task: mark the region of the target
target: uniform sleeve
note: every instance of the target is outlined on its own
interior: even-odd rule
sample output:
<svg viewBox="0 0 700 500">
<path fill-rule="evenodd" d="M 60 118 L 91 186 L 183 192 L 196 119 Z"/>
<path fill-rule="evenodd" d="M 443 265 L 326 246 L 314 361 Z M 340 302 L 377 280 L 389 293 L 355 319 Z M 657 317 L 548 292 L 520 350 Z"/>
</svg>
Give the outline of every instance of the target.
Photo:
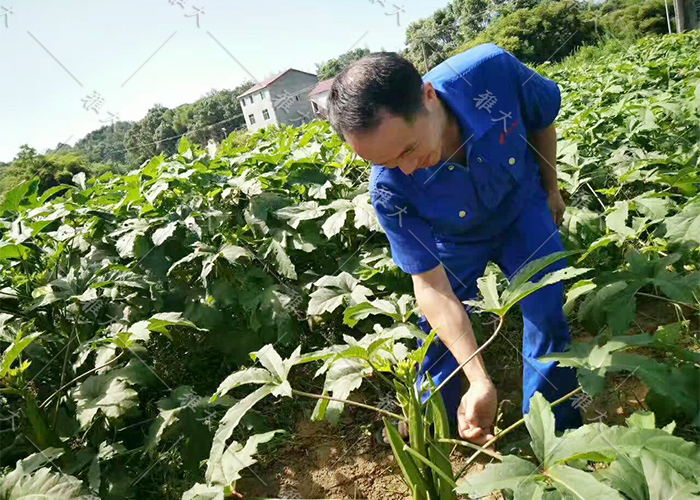
<svg viewBox="0 0 700 500">
<path fill-rule="evenodd" d="M 370 190 L 370 198 L 381 226 L 384 230 L 390 245 L 393 260 L 402 271 L 409 274 L 419 274 L 435 268 L 440 263 L 437 250 L 430 226 L 423 219 L 419 217 L 415 209 L 405 197 L 394 193 L 383 187 L 376 187 Z"/>
<path fill-rule="evenodd" d="M 561 102 L 561 94 L 557 83 L 540 75 L 515 58 L 512 54 L 508 54 L 509 66 L 512 72 L 517 88 L 523 121 L 528 130 L 536 131 L 544 129 L 553 123 L 560 110 Z"/>
</svg>

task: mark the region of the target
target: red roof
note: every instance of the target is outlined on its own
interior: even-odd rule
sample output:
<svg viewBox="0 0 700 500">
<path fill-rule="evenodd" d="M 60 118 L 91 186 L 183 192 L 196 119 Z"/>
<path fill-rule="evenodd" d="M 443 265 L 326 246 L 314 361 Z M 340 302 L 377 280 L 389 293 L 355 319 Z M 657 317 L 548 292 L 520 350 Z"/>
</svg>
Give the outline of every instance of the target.
<svg viewBox="0 0 700 500">
<path fill-rule="evenodd" d="M 330 89 L 335 78 L 336 77 L 328 79 L 327 79 L 323 81 L 318 83 L 318 85 L 309 93 L 309 97 L 310 96 L 324 92 L 330 90 Z"/>
<path fill-rule="evenodd" d="M 260 90 L 267 87 L 273 83 L 278 79 L 284 75 L 292 71 L 303 73 L 310 75 L 315 76 L 314 74 L 290 68 L 290 69 L 275 75 L 263 81 L 258 83 L 242 94 L 237 97 L 240 98 Z"/>
</svg>

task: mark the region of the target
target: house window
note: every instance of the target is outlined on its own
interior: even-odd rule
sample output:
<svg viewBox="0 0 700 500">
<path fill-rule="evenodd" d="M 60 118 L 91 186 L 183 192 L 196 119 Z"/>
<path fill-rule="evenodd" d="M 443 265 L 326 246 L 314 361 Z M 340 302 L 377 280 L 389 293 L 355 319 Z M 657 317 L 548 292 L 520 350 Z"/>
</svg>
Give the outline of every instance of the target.
<svg viewBox="0 0 700 500">
<path fill-rule="evenodd" d="M 249 120 L 251 125 L 254 124 L 255 124 L 255 119 L 253 114 L 250 114 L 249 116 Z"/>
<path fill-rule="evenodd" d="M 262 113 L 264 120 L 268 120 L 270 117 L 269 113 L 267 109 L 264 109 L 262 112 Z"/>
<path fill-rule="evenodd" d="M 260 97 L 261 102 L 264 98 L 264 91 L 261 91 L 259 95 Z"/>
<path fill-rule="evenodd" d="M 250 104 L 253 104 L 254 97 L 252 94 L 249 98 L 250 100 Z"/>
</svg>

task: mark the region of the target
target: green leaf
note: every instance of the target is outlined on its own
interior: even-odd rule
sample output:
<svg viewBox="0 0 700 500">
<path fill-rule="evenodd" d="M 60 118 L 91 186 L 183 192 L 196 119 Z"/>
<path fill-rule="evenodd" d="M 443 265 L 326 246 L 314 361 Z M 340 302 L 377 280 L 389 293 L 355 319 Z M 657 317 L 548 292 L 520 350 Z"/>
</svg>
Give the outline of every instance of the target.
<svg viewBox="0 0 700 500">
<path fill-rule="evenodd" d="M 267 369 L 251 367 L 233 373 L 221 382 L 215 393 L 211 398 L 211 402 L 216 401 L 219 396 L 227 394 L 231 390 L 239 386 L 247 384 L 273 384 L 276 380 Z"/>
<path fill-rule="evenodd" d="M 42 468 L 31 474 L 25 474 L 10 480 L 5 479 L 0 487 L 0 495 L 9 500 L 36 500 L 40 499 L 63 500 L 99 500 L 99 498 L 87 492 L 87 488 L 79 479 L 61 472 L 55 473 L 48 468 Z"/>
<path fill-rule="evenodd" d="M 366 363 L 355 359 L 339 359 L 330 365 L 324 383 L 323 393 L 330 393 L 334 398 L 341 399 L 347 399 L 351 392 L 360 387 L 365 377 L 371 373 L 371 370 Z M 337 401 L 331 401 L 326 404 L 325 418 L 333 425 L 337 424 L 345 404 Z M 317 406 L 321 404 L 319 399 Z"/>
<path fill-rule="evenodd" d="M 549 285 L 584 274 L 592 269 L 586 268 L 579 268 L 567 267 L 567 268 L 555 271 L 545 275 L 543 278 L 536 282 L 529 282 L 523 283 L 517 286 L 509 286 L 502 295 L 501 299 L 504 305 L 500 316 L 504 316 L 507 311 L 523 299 L 541 289 Z"/>
<path fill-rule="evenodd" d="M 221 459 L 221 464 L 220 469 L 221 473 L 221 477 L 215 474 L 212 479 L 213 483 L 227 484 L 231 484 L 241 478 L 240 472 L 244 469 L 258 462 L 252 456 L 257 453 L 257 449 L 260 444 L 269 442 L 275 435 L 286 431 L 280 430 L 275 430 L 266 433 L 253 435 L 248 438 L 244 446 L 234 441 L 228 446 Z"/>
<path fill-rule="evenodd" d="M 17 212 L 21 203 L 27 194 L 34 191 L 38 186 L 40 178 L 36 177 L 24 182 L 9 191 L 5 194 L 4 199 L 0 208 L 0 214 L 6 211 Z"/>
<path fill-rule="evenodd" d="M 25 246 L 20 244 L 4 243 L 0 243 L 0 260 L 9 259 L 17 259 L 26 260 L 30 253 L 31 252 L 29 248 Z"/>
<path fill-rule="evenodd" d="M 208 486 L 205 484 L 197 483 L 188 490 L 182 495 L 182 500 L 225 500 L 224 491 L 224 486 L 220 485 Z"/>
<path fill-rule="evenodd" d="M 355 220 L 355 228 L 366 227 L 371 231 L 375 231 L 379 232 L 383 231 L 377 217 L 373 207 L 370 202 L 370 195 L 368 192 L 356 196 L 352 201 L 354 206 Z"/>
<path fill-rule="evenodd" d="M 524 417 L 526 426 L 531 436 L 531 446 L 538 460 L 547 468 L 550 462 L 547 460 L 551 455 L 553 450 L 557 448 L 559 444 L 559 439 L 554 434 L 555 424 L 554 415 L 546 399 L 539 392 L 535 392 L 530 401 L 530 411 Z"/>
<path fill-rule="evenodd" d="M 286 221 L 292 227 L 296 229 L 301 222 L 307 220 L 312 220 L 320 217 L 324 214 L 327 207 L 320 207 L 317 201 L 310 201 L 306 202 L 302 202 L 296 205 L 292 205 L 275 211 L 274 215 L 279 218 Z"/>
<path fill-rule="evenodd" d="M 152 240 L 155 246 L 159 246 L 165 242 L 169 238 L 173 235 L 178 226 L 178 222 L 171 222 L 166 225 L 158 229 L 154 232 L 152 236 Z"/>
<path fill-rule="evenodd" d="M 642 469 L 641 459 L 637 458 L 624 457 L 614 461 L 608 467 L 599 469 L 593 474 L 604 480 L 607 484 L 625 494 L 632 500 L 649 500 L 648 493 L 648 487 Z"/>
<path fill-rule="evenodd" d="M 282 245 L 275 238 L 269 238 L 266 240 L 267 245 L 263 247 L 263 258 L 266 259 L 270 256 L 272 256 L 275 267 L 279 273 L 290 279 L 297 279 L 297 275 L 294 264 L 292 262 L 289 256 Z"/>
<path fill-rule="evenodd" d="M 191 328 L 202 331 L 206 331 L 205 329 L 199 328 L 192 322 L 183 318 L 181 312 L 165 312 L 161 313 L 158 313 L 152 316 L 148 321 L 148 330 L 161 333 L 169 337 L 170 335 L 167 327 L 174 326 L 182 326 Z"/>
<path fill-rule="evenodd" d="M 496 490 L 507 489 L 513 491 L 516 500 L 535 498 L 534 493 L 538 488 L 536 480 L 543 478 L 538 472 L 538 468 L 530 462 L 514 455 L 505 455 L 500 463 L 487 465 L 483 471 L 475 474 L 470 474 L 459 484 L 455 492 L 479 497 L 488 495 Z"/>
<path fill-rule="evenodd" d="M 640 457 L 644 450 L 651 452 L 668 463 L 675 471 L 687 478 L 692 478 L 698 475 L 697 465 L 700 461 L 700 447 L 694 443 L 686 441 L 679 437 L 674 436 L 662 429 L 632 428 L 617 426 L 610 426 L 600 423 L 592 423 L 568 432 L 561 439 L 561 445 L 554 450 L 549 460 L 553 464 L 558 464 L 578 458 L 584 458 L 598 455 L 596 461 L 624 460 L 625 456 L 630 457 Z"/>
<path fill-rule="evenodd" d="M 344 271 L 337 276 L 324 276 L 313 284 L 319 288 L 310 294 L 310 300 L 308 305 L 307 314 L 312 315 L 318 315 L 328 312 L 332 312 L 341 305 L 346 302 L 353 305 L 368 301 L 367 297 L 372 295 L 372 291 L 366 287 L 359 284 L 358 280 L 353 277 Z"/>
<path fill-rule="evenodd" d="M 278 382 L 285 380 L 289 369 L 286 367 L 282 359 L 271 344 L 267 344 L 262 348 L 259 351 L 251 352 L 250 356 L 254 361 L 259 360 L 262 365 L 275 377 Z"/>
<path fill-rule="evenodd" d="M 384 300 L 376 300 L 372 302 L 363 302 L 345 309 L 343 322 L 352 328 L 361 320 L 366 318 L 371 315 L 375 315 L 380 314 L 388 316 L 399 322 L 403 320 L 403 316 L 397 312 L 396 307 L 391 302 Z"/>
<path fill-rule="evenodd" d="M 221 462 L 226 447 L 226 443 L 243 416 L 258 402 L 271 393 L 274 388 L 272 385 L 264 385 L 255 390 L 254 392 L 242 399 L 229 409 L 221 420 L 214 436 L 209 458 L 207 462 L 207 469 L 205 475 L 208 484 L 219 484 L 223 485 L 224 474 Z"/>
<path fill-rule="evenodd" d="M 236 264 L 239 259 L 244 258 L 252 258 L 251 252 L 246 249 L 242 247 L 227 243 L 219 247 L 219 254 L 227 260 L 230 264 Z"/>
<path fill-rule="evenodd" d="M 629 211 L 629 202 L 625 201 L 617 202 L 616 201 L 614 210 L 605 217 L 607 227 L 612 231 L 624 237 L 633 237 L 637 234 L 634 230 L 626 225 Z"/>
<path fill-rule="evenodd" d="M 116 418 L 124 416 L 133 416 L 139 414 L 138 393 L 130 388 L 124 379 L 108 373 L 104 375 L 92 375 L 80 383 L 78 387 L 70 392 L 76 403 L 76 415 L 82 429 L 87 428 L 98 411 L 102 411 L 107 418 Z"/>
<path fill-rule="evenodd" d="M 568 315 L 572 312 L 577 298 L 588 293 L 598 286 L 591 280 L 580 280 L 568 289 L 566 296 L 566 301 L 563 307 L 564 313 Z"/>
<path fill-rule="evenodd" d="M 478 303 L 466 302 L 473 305 L 482 304 L 479 307 L 486 311 L 492 311 L 501 310 L 502 306 L 498 292 L 497 285 L 497 276 L 494 272 L 477 279 L 477 286 L 481 295 L 483 298 L 483 302 Z"/>
<path fill-rule="evenodd" d="M 344 225 L 349 211 L 354 208 L 353 204 L 347 200 L 335 200 L 325 208 L 328 210 L 333 210 L 334 212 L 325 222 L 322 226 L 322 230 L 328 239 L 340 232 Z"/>
<path fill-rule="evenodd" d="M 641 454 L 641 462 L 643 471 L 649 490 L 649 500 L 697 500 L 697 495 L 700 491 L 700 484 L 684 477 L 675 470 L 664 460 L 656 454 L 648 450 L 643 450 Z"/>
<path fill-rule="evenodd" d="M 4 352 L 0 364 L 0 378 L 5 377 L 12 364 L 19 356 L 25 348 L 29 345 L 37 338 L 42 335 L 42 332 L 37 332 L 24 336 L 23 336 L 21 331 Z"/>
<path fill-rule="evenodd" d="M 690 202 L 677 214 L 665 220 L 666 232 L 666 237 L 670 244 L 700 246 L 700 198 L 696 198 Z"/>
<path fill-rule="evenodd" d="M 626 423 L 628 427 L 633 428 L 631 427 L 650 429 L 656 429 L 655 420 L 655 416 L 653 412 L 638 411 L 633 413 L 630 417 L 626 418 Z"/>
<path fill-rule="evenodd" d="M 418 491 L 418 496 L 415 500 L 426 499 L 425 494 L 428 490 L 428 487 L 414 460 L 404 449 L 404 442 L 397 428 L 385 418 L 383 418 L 387 436 L 395 458 L 401 469 L 404 479 L 410 488 L 414 491 Z"/>
<path fill-rule="evenodd" d="M 552 481 L 556 489 L 566 496 L 580 500 L 598 500 L 602 499 L 619 500 L 626 500 L 618 492 L 609 486 L 598 481 L 593 475 L 574 468 L 563 465 L 556 465 L 548 469 L 547 475 Z"/>
</svg>

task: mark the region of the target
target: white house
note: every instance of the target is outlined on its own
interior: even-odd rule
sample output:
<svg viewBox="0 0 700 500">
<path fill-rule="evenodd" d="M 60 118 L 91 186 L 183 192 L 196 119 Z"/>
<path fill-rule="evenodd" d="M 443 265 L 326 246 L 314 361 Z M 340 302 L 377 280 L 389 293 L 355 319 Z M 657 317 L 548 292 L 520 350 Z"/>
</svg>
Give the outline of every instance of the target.
<svg viewBox="0 0 700 500">
<path fill-rule="evenodd" d="M 254 131 L 265 126 L 283 123 L 291 125 L 298 125 L 314 120 L 314 115 L 309 98 L 309 92 L 319 83 L 316 75 L 291 68 L 257 84 L 238 97 L 248 130 Z"/>
</svg>

